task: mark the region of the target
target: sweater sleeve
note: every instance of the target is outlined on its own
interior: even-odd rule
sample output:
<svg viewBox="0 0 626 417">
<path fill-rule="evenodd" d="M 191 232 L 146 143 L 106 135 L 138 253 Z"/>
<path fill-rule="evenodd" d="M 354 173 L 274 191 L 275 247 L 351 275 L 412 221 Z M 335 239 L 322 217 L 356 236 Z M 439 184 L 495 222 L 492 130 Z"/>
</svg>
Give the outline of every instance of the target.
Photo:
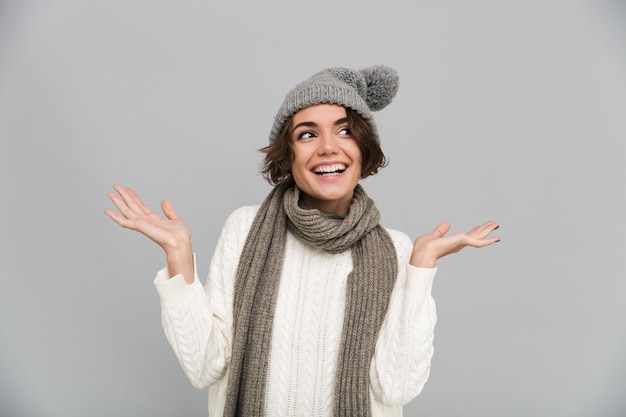
<svg viewBox="0 0 626 417">
<path fill-rule="evenodd" d="M 181 274 L 170 278 L 167 267 L 158 272 L 155 281 L 155 285 L 160 298 L 161 306 L 162 323 L 166 337 L 179 361 L 181 367 L 193 386 L 199 389 L 204 389 L 224 378 L 231 356 L 232 318 L 232 301 L 235 277 L 241 251 L 255 212 L 254 208 L 246 207 L 233 212 L 224 225 L 211 262 L 208 279 L 204 288 L 195 273 L 193 284 L 187 284 Z"/>
<path fill-rule="evenodd" d="M 429 376 L 431 359 L 433 354 L 433 343 L 436 314 L 435 304 L 431 294 L 432 284 L 437 269 L 418 268 L 408 264 L 412 248 L 412 244 L 408 236 L 396 231 L 390 231 L 398 256 L 398 277 L 391 295 L 390 303 L 378 337 L 374 356 L 371 363 L 370 374 L 371 389 L 378 401 L 389 406 L 407 404 L 420 393 Z"/>
</svg>

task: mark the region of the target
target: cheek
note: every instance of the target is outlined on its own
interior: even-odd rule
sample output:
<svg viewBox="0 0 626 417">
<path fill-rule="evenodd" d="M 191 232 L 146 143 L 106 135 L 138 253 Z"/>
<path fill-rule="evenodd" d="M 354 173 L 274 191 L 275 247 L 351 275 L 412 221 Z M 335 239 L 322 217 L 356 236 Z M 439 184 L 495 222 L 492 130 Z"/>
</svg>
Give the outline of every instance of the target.
<svg viewBox="0 0 626 417">
<path fill-rule="evenodd" d="M 300 164 L 299 160 L 298 155 L 295 151 L 293 151 L 291 157 L 291 167 L 292 171 L 297 169 L 298 165 Z"/>
<path fill-rule="evenodd" d="M 354 148 L 352 154 L 352 159 L 361 166 L 363 163 L 363 154 L 358 144 L 355 143 Z"/>
<path fill-rule="evenodd" d="M 301 177 L 306 169 L 306 165 L 304 163 L 301 159 L 298 159 L 294 154 L 294 158 L 292 159 L 291 166 L 291 172 L 294 177 Z"/>
<path fill-rule="evenodd" d="M 357 148 L 354 154 L 354 158 L 355 164 L 358 168 L 358 174 L 359 178 L 361 178 L 363 174 L 363 164 L 364 162 L 363 155 L 360 149 L 357 144 Z"/>
<path fill-rule="evenodd" d="M 295 146 L 292 148 L 292 152 L 291 167 L 292 171 L 305 169 L 306 165 L 308 159 L 306 150 L 301 146 Z"/>
</svg>

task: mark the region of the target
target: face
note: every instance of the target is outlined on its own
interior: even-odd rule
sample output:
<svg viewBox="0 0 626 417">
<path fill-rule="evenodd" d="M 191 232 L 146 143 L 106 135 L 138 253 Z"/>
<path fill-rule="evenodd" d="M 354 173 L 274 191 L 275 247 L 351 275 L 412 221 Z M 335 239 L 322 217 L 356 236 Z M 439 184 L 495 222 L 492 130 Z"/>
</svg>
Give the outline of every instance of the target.
<svg viewBox="0 0 626 417">
<path fill-rule="evenodd" d="M 353 197 L 353 191 L 361 176 L 362 164 L 362 155 L 357 143 L 350 133 L 345 107 L 331 104 L 321 104 L 302 109 L 294 115 L 292 122 L 292 133 L 291 137 L 293 150 L 292 175 L 301 192 L 302 203 L 309 209 L 318 209 L 325 214 L 347 214 Z"/>
</svg>

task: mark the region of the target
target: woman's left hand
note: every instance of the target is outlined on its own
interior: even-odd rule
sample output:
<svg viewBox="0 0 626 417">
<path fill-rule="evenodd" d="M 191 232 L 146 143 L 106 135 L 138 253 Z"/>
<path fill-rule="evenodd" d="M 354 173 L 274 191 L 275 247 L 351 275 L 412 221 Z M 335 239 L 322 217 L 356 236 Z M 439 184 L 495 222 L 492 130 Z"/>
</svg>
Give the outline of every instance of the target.
<svg viewBox="0 0 626 417">
<path fill-rule="evenodd" d="M 472 230 L 466 233 L 457 233 L 445 236 L 452 226 L 447 222 L 441 223 L 433 232 L 420 236 L 415 240 L 413 250 L 410 261 L 410 264 L 417 267 L 434 268 L 438 259 L 447 255 L 458 252 L 462 249 L 468 246 L 479 248 L 488 246 L 501 240 L 497 237 L 487 237 L 500 226 L 495 222 L 489 221 L 472 229 Z"/>
</svg>

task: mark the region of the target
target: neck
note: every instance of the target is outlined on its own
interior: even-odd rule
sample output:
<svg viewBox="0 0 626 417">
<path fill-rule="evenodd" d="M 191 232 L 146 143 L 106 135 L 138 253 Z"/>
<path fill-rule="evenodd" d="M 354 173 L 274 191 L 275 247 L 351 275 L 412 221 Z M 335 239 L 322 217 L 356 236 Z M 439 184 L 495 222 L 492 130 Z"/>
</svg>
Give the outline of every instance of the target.
<svg viewBox="0 0 626 417">
<path fill-rule="evenodd" d="M 309 209 L 316 209 L 325 214 L 330 215 L 336 215 L 345 216 L 348 214 L 352 200 L 352 195 L 348 198 L 341 200 L 322 200 L 314 198 L 301 191 L 300 200 L 304 208 Z"/>
</svg>

